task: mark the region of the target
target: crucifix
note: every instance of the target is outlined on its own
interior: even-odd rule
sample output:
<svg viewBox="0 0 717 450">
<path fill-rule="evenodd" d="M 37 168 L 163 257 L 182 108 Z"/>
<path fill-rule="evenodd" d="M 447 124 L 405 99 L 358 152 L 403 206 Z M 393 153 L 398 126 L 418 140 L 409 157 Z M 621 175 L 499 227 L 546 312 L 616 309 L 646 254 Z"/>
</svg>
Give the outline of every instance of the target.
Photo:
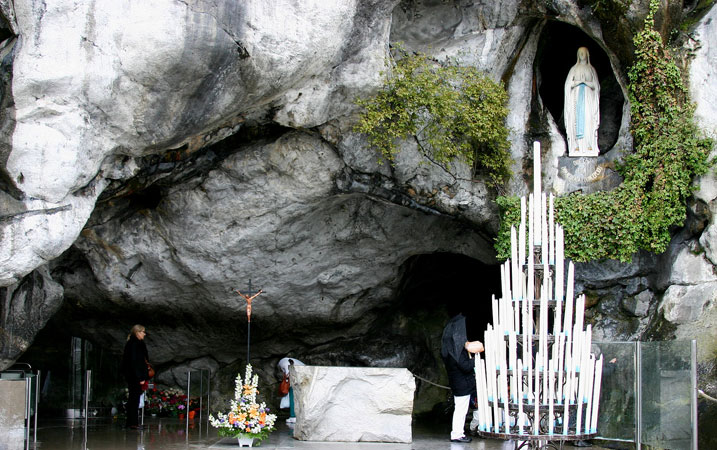
<svg viewBox="0 0 717 450">
<path fill-rule="evenodd" d="M 247 303 L 247 319 L 248 323 L 247 334 L 247 364 L 249 364 L 250 352 L 250 331 L 251 321 L 252 301 L 259 295 L 264 291 L 261 289 L 255 293 L 252 289 L 251 278 L 248 283 L 248 289 L 244 295 L 240 290 L 235 290 L 240 296 L 244 298 Z"/>
</svg>

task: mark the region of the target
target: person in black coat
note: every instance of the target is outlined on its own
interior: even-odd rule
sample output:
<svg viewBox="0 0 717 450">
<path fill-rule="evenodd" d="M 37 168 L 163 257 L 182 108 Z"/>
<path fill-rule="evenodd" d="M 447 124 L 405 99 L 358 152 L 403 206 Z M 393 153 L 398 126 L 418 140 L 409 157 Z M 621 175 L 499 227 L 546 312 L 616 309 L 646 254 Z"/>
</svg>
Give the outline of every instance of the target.
<svg viewBox="0 0 717 450">
<path fill-rule="evenodd" d="M 123 374 L 128 385 L 129 397 L 126 409 L 126 426 L 129 428 L 138 429 L 140 428 L 138 416 L 139 403 L 142 392 L 146 388 L 145 384 L 149 382 L 148 365 L 148 354 L 144 339 L 147 333 L 144 326 L 140 325 L 134 325 L 129 334 L 124 349 L 122 363 L 122 368 Z"/>
<path fill-rule="evenodd" d="M 475 373 L 475 363 L 471 354 L 483 352 L 483 344 L 479 341 L 468 342 L 466 330 L 465 317 L 460 313 L 449 320 L 444 329 L 442 337 L 441 354 L 447 371 L 449 383 L 454 397 L 454 409 L 452 421 L 451 442 L 470 442 L 471 438 L 466 436 L 464 431 L 466 415 L 468 411 L 471 395 L 476 392 Z"/>
</svg>

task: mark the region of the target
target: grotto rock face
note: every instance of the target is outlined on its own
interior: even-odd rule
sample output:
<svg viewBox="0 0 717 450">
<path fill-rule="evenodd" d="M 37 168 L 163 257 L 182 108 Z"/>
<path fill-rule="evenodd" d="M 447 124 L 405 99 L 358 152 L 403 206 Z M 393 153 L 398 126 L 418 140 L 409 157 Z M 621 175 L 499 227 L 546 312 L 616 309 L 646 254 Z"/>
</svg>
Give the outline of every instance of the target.
<svg viewBox="0 0 717 450">
<path fill-rule="evenodd" d="M 379 164 L 377 155 L 353 129 L 357 110 L 352 100 L 378 92 L 389 45 L 402 42 L 409 51 L 426 51 L 439 60 L 453 59 L 478 67 L 504 83 L 509 95 L 509 117 L 513 177 L 504 189 L 509 194 L 526 194 L 534 176 L 541 175 L 545 189 L 560 194 L 610 189 L 621 183 L 613 165 L 631 146 L 626 71 L 632 56 L 629 30 L 640 29 L 648 2 L 632 2 L 623 20 L 599 19 L 584 1 L 445 2 L 436 0 L 300 1 L 195 1 L 113 2 L 100 8 L 95 2 L 0 1 L 0 108 L 0 273 L 3 350 L 0 368 L 15 361 L 58 308 L 54 321 L 117 353 L 131 324 L 141 322 L 150 328 L 150 352 L 164 384 L 182 382 L 185 368 L 211 367 L 218 385 L 229 385 L 245 360 L 246 330 L 245 304 L 235 290 L 265 288 L 253 305 L 252 359 L 262 377 L 272 379 L 274 362 L 290 351 L 310 364 L 404 366 L 438 380 L 442 375 L 435 349 L 450 294 L 425 299 L 411 263 L 418 257 L 444 252 L 469 257 L 487 266 L 496 263 L 492 243 L 498 226 L 494 192 L 461 163 L 448 172 L 423 156 L 413 141 L 404 142 L 394 165 Z M 691 216 L 664 256 L 637 254 L 632 263 L 599 262 L 577 265 L 577 291 L 586 293 L 596 340 L 651 338 L 699 338 L 703 368 L 716 358 L 715 256 L 717 183 L 713 172 L 702 177 Z M 566 76 L 541 65 L 556 45 L 579 42 L 600 50 L 609 108 L 600 158 L 567 158 L 562 120 L 551 103 L 560 93 L 548 81 Z M 702 128 L 714 134 L 715 25 L 713 8 L 697 23 L 690 76 Z M 532 141 L 541 140 L 543 174 L 532 174 Z M 673 2 L 659 15 L 664 26 L 680 20 L 680 6 Z M 465 278 L 476 294 L 491 296 L 479 279 Z M 419 382 L 417 400 L 423 403 L 427 390 Z M 575 52 L 566 48 L 564 58 L 572 65 Z M 696 324 L 711 330 L 696 337 Z"/>
<path fill-rule="evenodd" d="M 3 155 L 5 173 L 19 191 L 14 208 L 56 218 L 62 222 L 44 230 L 19 215 L 3 239 L 3 249 L 12 248 L 12 259 L 5 253 L 0 261 L 0 284 L 12 283 L 45 260 L 55 258 L 72 243 L 92 211 L 99 189 L 87 194 L 85 187 L 97 179 L 127 178 L 133 167 L 117 163 L 127 156 L 140 156 L 178 147 L 191 152 L 235 132 L 248 116 L 273 114 L 277 122 L 297 127 L 317 126 L 346 106 L 345 91 L 358 96 L 377 85 L 393 2 L 273 2 L 270 8 L 263 2 L 186 2 L 160 1 L 140 6 L 124 0 L 98 9 L 93 1 L 47 4 L 30 0 L 3 9 L 19 39 L 15 42 L 11 92 L 14 127 Z M 62 238 L 48 231 L 62 230 Z M 50 215 L 59 207 L 65 214 Z"/>
<path fill-rule="evenodd" d="M 29 347 L 38 331 L 43 328 L 49 319 L 55 314 L 62 304 L 63 294 L 63 287 L 53 280 L 49 273 L 47 266 L 42 266 L 16 284 L 0 288 L 0 296 L 2 303 L 3 325 L 0 331 L 2 339 L 0 343 L 0 366 L 6 367 L 12 364 Z"/>
</svg>

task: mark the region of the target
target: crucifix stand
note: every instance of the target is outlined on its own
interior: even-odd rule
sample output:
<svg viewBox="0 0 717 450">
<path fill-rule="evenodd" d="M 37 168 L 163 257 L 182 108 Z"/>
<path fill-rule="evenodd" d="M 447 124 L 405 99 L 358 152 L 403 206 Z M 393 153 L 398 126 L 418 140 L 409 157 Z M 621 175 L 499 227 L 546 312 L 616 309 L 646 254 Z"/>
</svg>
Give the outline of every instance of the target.
<svg viewBox="0 0 717 450">
<path fill-rule="evenodd" d="M 251 323 L 252 301 L 259 295 L 263 292 L 263 288 L 256 292 L 253 292 L 251 282 L 249 279 L 247 294 L 243 294 L 242 292 L 237 289 L 236 291 L 240 296 L 244 298 L 247 303 L 247 320 L 248 324 L 247 331 L 247 364 L 249 364 L 250 356 L 250 331 Z"/>
</svg>

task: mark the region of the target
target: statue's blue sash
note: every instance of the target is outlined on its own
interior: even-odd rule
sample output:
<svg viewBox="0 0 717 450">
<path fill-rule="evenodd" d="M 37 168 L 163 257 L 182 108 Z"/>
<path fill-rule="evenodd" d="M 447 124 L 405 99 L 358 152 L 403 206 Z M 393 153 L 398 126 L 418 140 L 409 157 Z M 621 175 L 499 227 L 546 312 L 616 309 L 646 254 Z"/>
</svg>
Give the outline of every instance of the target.
<svg viewBox="0 0 717 450">
<path fill-rule="evenodd" d="M 585 123 L 585 92 L 586 84 L 581 82 L 578 87 L 578 93 L 576 105 L 576 136 L 578 140 L 584 137 Z"/>
</svg>

